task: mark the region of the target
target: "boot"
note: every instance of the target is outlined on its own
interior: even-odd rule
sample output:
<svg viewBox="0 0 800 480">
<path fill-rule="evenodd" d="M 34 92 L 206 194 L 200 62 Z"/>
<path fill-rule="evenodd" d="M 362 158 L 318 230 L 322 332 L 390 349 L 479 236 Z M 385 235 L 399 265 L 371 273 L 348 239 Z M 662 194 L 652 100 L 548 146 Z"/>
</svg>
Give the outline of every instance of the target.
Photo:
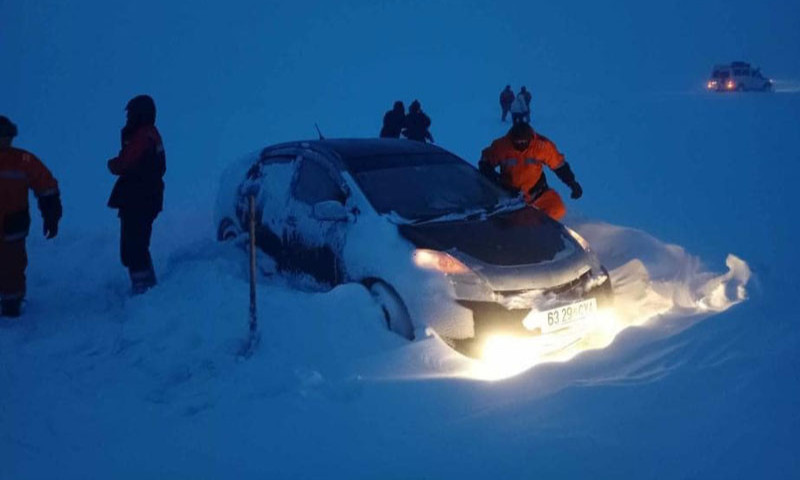
<svg viewBox="0 0 800 480">
<path fill-rule="evenodd" d="M 1 308 L 3 316 L 12 317 L 19 317 L 21 314 L 21 310 L 22 298 L 15 298 L 11 299 L 3 299 L 0 303 Z"/>
<path fill-rule="evenodd" d="M 156 277 L 152 265 L 146 270 L 136 272 L 132 271 L 129 272 L 132 285 L 132 295 L 139 295 L 144 293 L 157 284 Z"/>
</svg>

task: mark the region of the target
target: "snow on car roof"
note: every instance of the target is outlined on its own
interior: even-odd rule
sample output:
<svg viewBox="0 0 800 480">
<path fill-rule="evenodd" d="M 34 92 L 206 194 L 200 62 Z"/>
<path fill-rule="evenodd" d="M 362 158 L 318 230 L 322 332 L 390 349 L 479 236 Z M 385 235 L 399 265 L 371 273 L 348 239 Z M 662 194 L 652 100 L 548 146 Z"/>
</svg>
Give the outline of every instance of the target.
<svg viewBox="0 0 800 480">
<path fill-rule="evenodd" d="M 372 138 L 352 138 L 348 139 L 330 139 L 293 142 L 276 146 L 273 148 L 288 147 L 308 148 L 322 152 L 335 154 L 341 161 L 343 167 L 350 171 L 356 172 L 378 168 L 387 168 L 393 166 L 423 164 L 430 164 L 435 156 L 435 163 L 457 163 L 463 161 L 451 153 L 437 146 L 421 142 L 402 139 Z M 376 162 L 379 157 L 380 161 Z"/>
</svg>

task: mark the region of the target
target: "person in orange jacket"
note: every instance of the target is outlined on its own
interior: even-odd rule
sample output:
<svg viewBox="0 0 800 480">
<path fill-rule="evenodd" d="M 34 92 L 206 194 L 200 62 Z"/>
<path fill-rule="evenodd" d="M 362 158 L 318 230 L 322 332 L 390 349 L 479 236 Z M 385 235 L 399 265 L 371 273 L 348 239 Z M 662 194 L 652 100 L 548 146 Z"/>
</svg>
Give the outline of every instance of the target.
<svg viewBox="0 0 800 480">
<path fill-rule="evenodd" d="M 33 190 L 38 200 L 38 205 L 44 221 L 44 234 L 47 239 L 53 239 L 58 233 L 58 223 L 62 215 L 62 209 L 57 181 L 43 163 L 30 152 L 12 147 L 13 138 L 17 135 L 17 128 L 6 116 L 0 116 L 0 311 L 3 316 L 18 317 L 21 313 L 21 305 L 26 293 L 26 278 L 27 256 L 25 240 L 30 224 L 28 189 Z"/>
<path fill-rule="evenodd" d="M 130 100 L 126 105 L 127 117 L 125 126 L 121 130 L 122 147 L 118 156 L 109 160 L 107 165 L 110 172 L 118 177 L 108 201 L 108 207 L 117 209 L 121 227 L 120 242 L 121 263 L 128 269 L 132 285 L 132 294 L 141 294 L 157 284 L 156 278 L 149 249 L 153 223 L 163 207 L 164 184 L 163 177 L 166 171 L 166 160 L 164 148 L 160 134 L 155 126 L 156 108 L 153 99 L 146 95 L 139 95 Z"/>
<path fill-rule="evenodd" d="M 552 141 L 534 131 L 529 124 L 522 122 L 514 125 L 507 134 L 493 141 L 491 145 L 483 150 L 478 166 L 480 171 L 505 187 L 512 190 L 522 192 L 527 202 L 543 211 L 556 220 L 562 218 L 566 212 L 566 208 L 559 194 L 548 186 L 542 167 L 547 166 L 571 189 L 571 198 L 576 199 L 582 197 L 582 189 L 570 167 Z M 500 167 L 499 175 L 495 170 Z"/>
</svg>

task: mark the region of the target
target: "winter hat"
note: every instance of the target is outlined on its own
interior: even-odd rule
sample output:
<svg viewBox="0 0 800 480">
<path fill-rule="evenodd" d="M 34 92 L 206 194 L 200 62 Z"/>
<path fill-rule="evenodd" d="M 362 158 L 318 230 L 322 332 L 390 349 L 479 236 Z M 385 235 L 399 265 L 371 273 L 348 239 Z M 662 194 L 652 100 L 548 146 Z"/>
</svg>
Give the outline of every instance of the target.
<svg viewBox="0 0 800 480">
<path fill-rule="evenodd" d="M 156 111 L 155 103 L 149 95 L 139 95 L 130 100 L 127 104 L 125 108 L 128 112 L 129 116 L 136 124 L 155 125 Z"/>
<path fill-rule="evenodd" d="M 533 137 L 534 132 L 531 126 L 527 123 L 524 122 L 520 122 L 513 125 L 508 132 L 508 138 L 514 142 L 530 141 Z"/>
<path fill-rule="evenodd" d="M 409 108 L 409 111 L 412 112 L 417 112 L 421 110 L 421 105 L 419 101 L 418 100 L 414 100 L 411 104 Z"/>
<path fill-rule="evenodd" d="M 13 138 L 17 136 L 18 132 L 16 125 L 10 121 L 6 116 L 0 116 L 0 137 Z"/>
<path fill-rule="evenodd" d="M 393 107 L 394 110 L 400 111 L 404 111 L 405 109 L 404 105 L 402 101 L 395 101 Z"/>
</svg>

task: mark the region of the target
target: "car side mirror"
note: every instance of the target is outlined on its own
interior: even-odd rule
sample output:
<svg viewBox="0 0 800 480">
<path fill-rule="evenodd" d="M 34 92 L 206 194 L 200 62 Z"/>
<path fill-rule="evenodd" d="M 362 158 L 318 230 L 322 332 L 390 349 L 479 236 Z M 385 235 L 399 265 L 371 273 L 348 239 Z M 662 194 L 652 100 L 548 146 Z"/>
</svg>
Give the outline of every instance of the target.
<svg viewBox="0 0 800 480">
<path fill-rule="evenodd" d="M 314 205 L 312 214 L 314 218 L 319 220 L 340 222 L 349 220 L 350 216 L 349 212 L 343 204 L 334 200 L 329 200 L 320 202 Z"/>
</svg>

